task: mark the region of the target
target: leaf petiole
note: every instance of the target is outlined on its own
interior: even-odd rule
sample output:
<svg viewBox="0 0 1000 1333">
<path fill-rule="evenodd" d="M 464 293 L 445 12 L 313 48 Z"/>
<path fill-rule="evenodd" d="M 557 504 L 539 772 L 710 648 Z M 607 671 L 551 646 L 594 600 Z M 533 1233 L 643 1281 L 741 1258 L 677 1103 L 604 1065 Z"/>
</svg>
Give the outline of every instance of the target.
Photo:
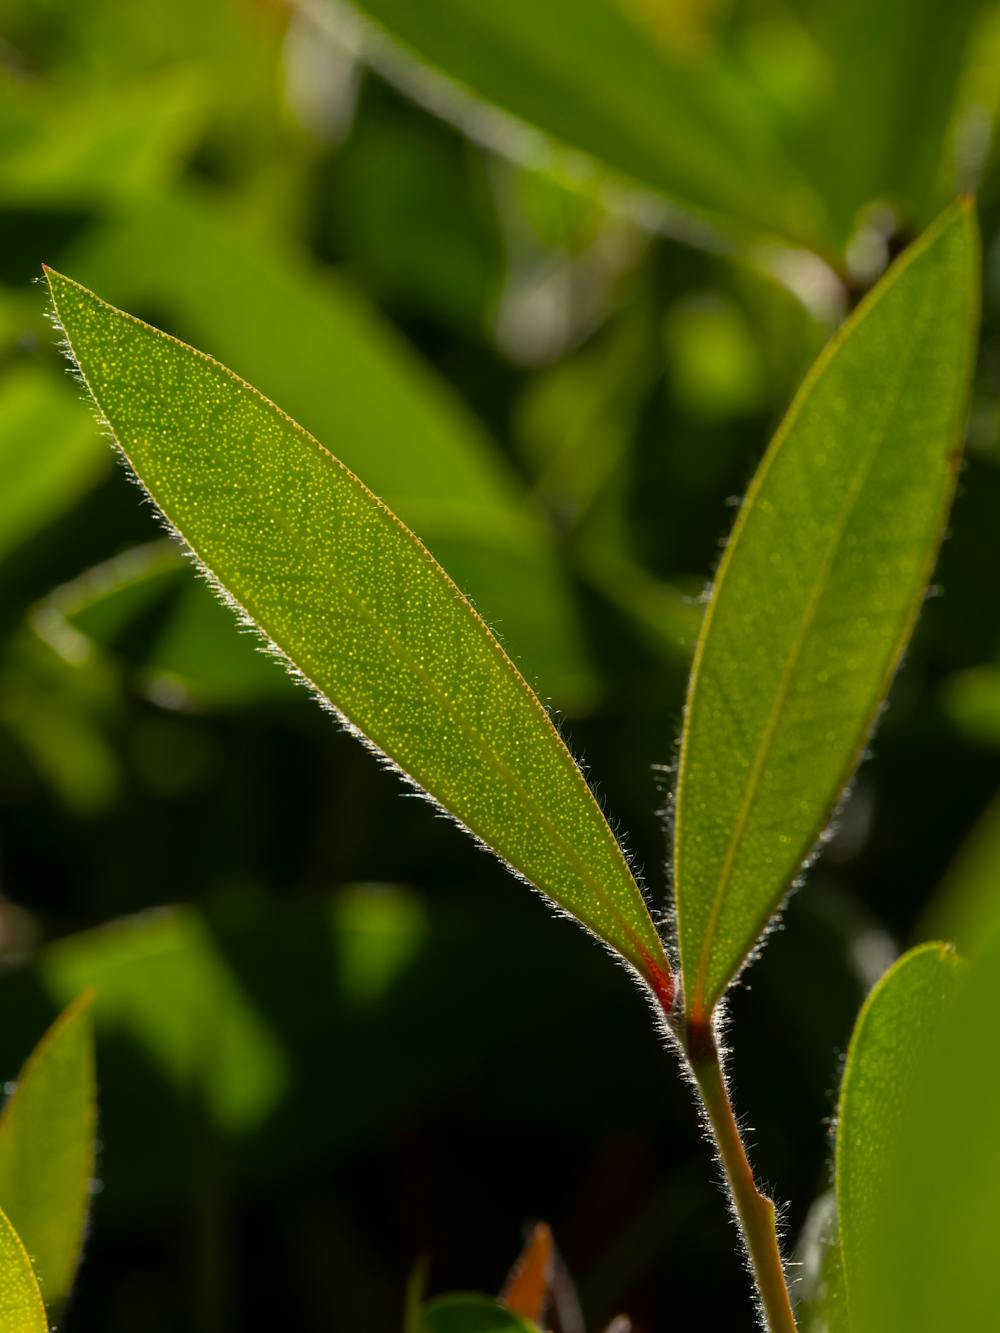
<svg viewBox="0 0 1000 1333">
<path fill-rule="evenodd" d="M 733 1110 L 715 1036 L 706 1024 L 693 1032 L 689 1029 L 685 1046 L 694 1080 L 700 1095 L 705 1120 L 715 1142 L 731 1198 L 732 1209 L 749 1257 L 762 1311 L 770 1333 L 797 1333 L 778 1240 L 774 1204 L 758 1188 Z"/>
</svg>

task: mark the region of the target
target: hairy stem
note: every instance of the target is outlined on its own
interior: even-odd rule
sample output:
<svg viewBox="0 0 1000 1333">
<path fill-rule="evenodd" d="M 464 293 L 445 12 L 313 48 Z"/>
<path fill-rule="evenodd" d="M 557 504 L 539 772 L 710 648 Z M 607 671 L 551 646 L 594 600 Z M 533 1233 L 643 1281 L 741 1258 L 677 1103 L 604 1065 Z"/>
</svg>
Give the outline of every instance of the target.
<svg viewBox="0 0 1000 1333">
<path fill-rule="evenodd" d="M 775 1209 L 772 1202 L 758 1189 L 733 1110 L 714 1035 L 708 1026 L 688 1033 L 687 1052 L 706 1115 L 714 1136 L 738 1221 L 750 1260 L 761 1305 L 769 1333 L 797 1333 L 778 1242 Z"/>
</svg>

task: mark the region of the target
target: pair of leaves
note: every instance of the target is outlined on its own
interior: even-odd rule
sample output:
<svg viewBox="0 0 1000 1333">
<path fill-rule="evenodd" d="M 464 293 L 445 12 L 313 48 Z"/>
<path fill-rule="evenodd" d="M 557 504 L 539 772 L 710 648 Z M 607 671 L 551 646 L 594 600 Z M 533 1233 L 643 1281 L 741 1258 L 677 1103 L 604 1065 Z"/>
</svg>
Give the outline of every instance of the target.
<svg viewBox="0 0 1000 1333">
<path fill-rule="evenodd" d="M 93 994 L 85 993 L 60 1016 L 33 1051 L 0 1115 L 0 1315 L 0 1330 L 19 1333 L 46 1328 L 43 1302 L 51 1308 L 61 1306 L 69 1293 L 82 1248 L 94 1163 L 95 1125 L 95 1079 L 89 1009 Z"/>
<path fill-rule="evenodd" d="M 885 278 L 828 347 L 801 389 L 752 486 L 721 566 L 700 638 L 689 692 L 677 793 L 674 882 L 688 1022 L 705 1024 L 807 857 L 857 762 L 914 621 L 935 555 L 954 484 L 976 328 L 977 236 L 971 207 L 964 201 L 948 212 Z M 217 362 L 111 307 L 70 279 L 47 270 L 55 312 L 86 385 L 126 459 L 174 528 L 239 610 L 350 725 L 522 876 L 618 952 L 670 1010 L 676 985 L 657 930 L 624 856 L 584 779 L 540 703 L 483 622 L 422 544 L 343 464 L 269 401 Z"/>
</svg>

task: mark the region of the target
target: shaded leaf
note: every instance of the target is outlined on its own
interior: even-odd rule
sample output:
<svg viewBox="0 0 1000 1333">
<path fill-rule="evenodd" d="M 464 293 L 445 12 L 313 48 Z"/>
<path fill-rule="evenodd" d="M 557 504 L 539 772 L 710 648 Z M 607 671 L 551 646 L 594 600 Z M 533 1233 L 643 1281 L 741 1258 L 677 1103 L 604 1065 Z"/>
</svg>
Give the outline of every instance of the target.
<svg viewBox="0 0 1000 1333">
<path fill-rule="evenodd" d="M 796 1251 L 795 1264 L 798 1279 L 793 1290 L 796 1320 L 801 1333 L 849 1333 L 841 1249 L 838 1235 L 835 1193 L 831 1191 L 819 1198 L 810 1210 Z"/>
<path fill-rule="evenodd" d="M 888 1329 L 904 1329 L 909 1333 L 938 1333 L 942 1330 L 987 1330 L 994 1327 L 1000 1303 L 1000 1267 L 996 1262 L 996 1205 L 1000 1192 L 1000 1157 L 995 1146 L 1000 1113 L 1000 1063 L 995 1059 L 997 1014 L 1000 1010 L 1000 923 L 995 898 L 978 923 L 985 943 L 979 956 L 963 969 L 957 996 L 921 1059 L 920 1075 L 884 1170 L 884 1214 L 893 1221 L 873 1235 L 864 1258 L 865 1306 L 856 1308 L 851 1288 L 853 1333 L 884 1333 Z"/>
<path fill-rule="evenodd" d="M 5 1214 L 0 1209 L 0 1333 L 48 1333 L 48 1326 L 37 1280 L 24 1246 Z"/>
<path fill-rule="evenodd" d="M 356 0 L 357 7 L 411 52 L 473 94 L 689 208 L 750 232 L 773 231 L 800 241 L 813 241 L 822 228 L 815 202 L 787 160 L 768 114 L 752 86 L 714 43 L 698 59 L 665 14 L 662 23 L 641 7 L 601 0 L 550 0 L 544 6 L 521 0 L 498 5 L 486 0 L 427 0 L 417 8 L 401 0 Z"/>
<path fill-rule="evenodd" d="M 893 203 L 910 229 L 925 224 L 932 211 L 955 186 L 952 175 L 942 171 L 947 137 L 952 130 L 960 81 L 978 17 L 986 7 L 985 0 L 955 0 L 944 22 L 939 0 L 883 0 L 875 5 L 863 0 L 840 0 L 821 9 L 821 38 L 830 60 L 829 91 L 810 146 L 815 173 L 829 207 L 831 222 L 840 240 L 846 240 L 862 206 L 876 199 Z"/>
<path fill-rule="evenodd" d="M 130 548 L 58 587 L 33 608 L 29 619 L 35 632 L 66 661 L 79 662 L 98 652 L 110 653 L 135 667 L 140 687 L 157 699 L 178 695 L 209 707 L 243 706 L 262 699 L 287 698 L 295 693 L 286 675 L 258 651 L 258 640 L 241 632 L 230 614 L 201 582 L 191 581 L 189 566 L 174 543 L 164 540 Z"/>
<path fill-rule="evenodd" d="M 881 1231 L 894 1225 L 894 1219 L 884 1211 L 892 1154 L 906 1120 L 914 1114 L 920 1077 L 959 988 L 960 966 L 957 956 L 945 945 L 933 943 L 916 947 L 896 962 L 869 995 L 852 1034 L 839 1099 L 836 1148 L 836 1184 L 838 1225 L 845 1286 L 852 1323 L 868 1328 L 871 1298 L 867 1285 L 871 1280 L 870 1255 Z"/>
<path fill-rule="evenodd" d="M 683 732 L 675 823 L 675 881 L 680 949 L 689 1020 L 703 1023 L 747 958 L 826 824 L 861 754 L 912 628 L 935 558 L 954 485 L 975 342 L 978 293 L 977 231 L 971 208 L 964 201 L 948 212 L 895 266 L 827 347 L 805 382 L 759 468 L 722 560 L 696 651 Z"/>
<path fill-rule="evenodd" d="M 6 556 L 22 542 L 82 496 L 106 469 L 106 454 L 94 438 L 92 426 L 74 395 L 36 367 L 26 367 L 7 372 L 0 390 L 0 474 L 4 479 L 0 492 L 0 559 Z"/>
<path fill-rule="evenodd" d="M 417 1333 L 537 1333 L 537 1325 L 485 1297 L 458 1294 L 438 1298 L 422 1309 Z"/>
<path fill-rule="evenodd" d="M 95 1152 L 96 1097 L 93 1043 L 89 1010 L 93 995 L 86 992 L 59 1017 L 31 1054 L 0 1116 L 0 1203 L 30 1253 L 47 1306 L 59 1305 L 69 1293 L 79 1260 L 89 1204 Z"/>
<path fill-rule="evenodd" d="M 628 865 L 585 780 L 542 707 L 483 622 L 422 544 L 349 470 L 280 410 L 217 362 L 113 308 L 74 282 L 49 270 L 48 276 L 56 311 L 84 379 L 124 455 L 168 520 L 240 608 L 305 677 L 383 754 L 525 878 L 620 953 L 667 1002 L 673 989 L 662 945 Z"/>
<path fill-rule="evenodd" d="M 953 941 L 963 957 L 976 958 L 987 942 L 981 928 L 997 899 L 997 891 L 1000 884 L 1000 793 L 997 793 L 981 814 L 947 869 L 922 923 L 921 933 L 941 936 Z"/>
</svg>

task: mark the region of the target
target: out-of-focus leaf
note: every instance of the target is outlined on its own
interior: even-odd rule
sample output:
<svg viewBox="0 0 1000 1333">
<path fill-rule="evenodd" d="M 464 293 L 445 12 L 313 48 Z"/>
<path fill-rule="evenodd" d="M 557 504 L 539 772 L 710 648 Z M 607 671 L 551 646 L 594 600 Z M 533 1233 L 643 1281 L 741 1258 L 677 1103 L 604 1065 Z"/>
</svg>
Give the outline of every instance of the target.
<svg viewBox="0 0 1000 1333">
<path fill-rule="evenodd" d="M 787 160 L 771 120 L 751 85 L 710 39 L 698 57 L 672 29 L 670 14 L 664 10 L 662 22 L 643 6 L 603 0 L 551 0 L 543 6 L 524 0 L 498 5 L 488 0 L 427 0 L 417 8 L 401 0 L 356 0 L 357 6 L 402 46 L 473 94 L 690 209 L 752 233 L 771 231 L 800 242 L 814 242 L 823 229 L 813 197 Z"/>
<path fill-rule="evenodd" d="M 941 179 L 942 156 L 955 109 L 956 94 L 977 20 L 985 0 L 956 0 L 944 15 L 938 0 L 881 0 L 876 5 L 863 0 L 840 0 L 821 7 L 821 40 L 831 61 L 832 81 L 817 132 L 820 143 L 811 145 L 813 172 L 827 202 L 832 225 L 841 241 L 846 239 L 861 207 L 874 200 L 886 200 L 898 207 L 909 229 L 925 224 L 930 215 L 957 186 L 953 179 Z"/>
<path fill-rule="evenodd" d="M 95 650 L 116 653 L 136 667 L 140 687 L 155 698 L 165 698 L 173 690 L 201 705 L 213 707 L 240 706 L 263 699 L 287 697 L 294 690 L 285 673 L 258 651 L 258 642 L 234 624 L 232 617 L 204 584 L 190 580 L 190 568 L 173 542 L 163 540 L 125 551 L 56 589 L 31 610 L 32 627 L 49 645 L 69 661 L 80 661 Z"/>
<path fill-rule="evenodd" d="M 722 421 L 748 413 L 761 406 L 765 389 L 763 357 L 752 330 L 735 303 L 709 292 L 694 295 L 672 306 L 664 326 L 664 341 L 674 398 L 698 421 Z"/>
<path fill-rule="evenodd" d="M 971 208 L 964 202 L 946 213 L 871 294 L 816 363 L 758 470 L 723 558 L 696 651 L 682 741 L 675 825 L 675 888 L 687 1014 L 693 1024 L 703 1023 L 747 957 L 811 850 L 854 770 L 912 627 L 933 564 L 954 485 L 975 343 L 978 292 L 977 231 Z"/>
<path fill-rule="evenodd" d="M 819 1198 L 810 1210 L 795 1257 L 797 1280 L 794 1290 L 795 1312 L 800 1333 L 850 1333 L 848 1323 L 842 1257 L 837 1228 L 836 1200 L 832 1191 Z"/>
<path fill-rule="evenodd" d="M 255 1129 L 281 1099 L 289 1077 L 288 1063 L 279 1041 L 252 1005 L 219 955 L 203 922 L 192 912 L 154 914 L 67 939 L 51 947 L 43 960 L 42 970 L 47 986 L 60 1002 L 85 986 L 94 988 L 97 998 L 93 1016 L 100 1027 L 129 1034 L 180 1090 L 202 1096 L 219 1127 L 238 1135 Z"/>
<path fill-rule="evenodd" d="M 64 1012 L 33 1051 L 0 1115 L 0 1206 L 13 1224 L 31 1256 L 46 1305 L 57 1306 L 68 1296 L 79 1260 L 90 1198 L 95 1152 L 96 1098 L 93 1042 L 89 1009 L 93 996 L 86 992 Z"/>
<path fill-rule="evenodd" d="M 535 1224 L 501 1293 L 501 1303 L 507 1309 L 536 1321 L 542 1320 L 549 1303 L 555 1262 L 553 1238 L 549 1226 L 543 1222 Z"/>
<path fill-rule="evenodd" d="M 40 681 L 29 674 L 16 671 L 4 679 L 0 699 L 0 723 L 7 727 L 63 803 L 74 812 L 86 815 L 104 811 L 118 793 L 120 777 L 118 759 L 90 708 L 64 683 Z"/>
<path fill-rule="evenodd" d="M 952 674 L 942 685 L 941 696 L 944 709 L 964 735 L 981 744 L 1000 746 L 1000 668 L 992 664 L 985 664 Z"/>
<path fill-rule="evenodd" d="M 1000 1009 L 1000 917 L 994 900 L 980 918 L 979 927 L 986 944 L 963 971 L 959 993 L 921 1061 L 921 1078 L 909 1097 L 884 1170 L 884 1216 L 892 1221 L 871 1237 L 864 1270 L 868 1303 L 856 1313 L 851 1289 L 853 1333 L 883 1333 L 889 1329 L 905 1329 L 909 1333 L 937 1333 L 941 1329 L 987 1330 L 993 1327 L 1000 1304 L 1000 1268 L 996 1263 L 996 1202 L 1000 1194 L 1000 1159 L 995 1146 L 1000 1113 L 1000 1063 L 995 1059 L 997 1015 Z"/>
<path fill-rule="evenodd" d="M 48 1333 L 48 1325 L 38 1283 L 25 1248 L 5 1214 L 0 1209 L 0 1333 Z"/>
<path fill-rule="evenodd" d="M 27 88 L 22 91 L 25 113 L 31 117 L 31 131 L 20 135 L 16 151 L 7 153 L 0 163 L 0 182 L 6 203 L 67 205 L 93 201 L 106 207 L 109 199 L 132 192 L 152 189 L 167 182 L 176 170 L 179 159 L 195 137 L 204 118 L 205 94 L 196 81 L 186 76 L 169 76 L 145 81 L 138 87 L 115 88 L 96 97 L 91 88 L 81 97 L 54 97 L 50 89 Z"/>
<path fill-rule="evenodd" d="M 867 998 L 852 1035 L 839 1098 L 836 1147 L 836 1183 L 838 1227 L 847 1300 L 852 1325 L 860 1329 L 881 1326 L 871 1320 L 870 1257 L 881 1231 L 895 1226 L 895 1218 L 884 1210 L 890 1165 L 904 1122 L 916 1112 L 921 1073 L 931 1055 L 961 981 L 959 959 L 947 945 L 932 943 L 913 948 L 890 969 Z"/>
<path fill-rule="evenodd" d="M 923 923 L 921 933 L 936 935 L 953 940 L 963 957 L 976 958 L 988 941 L 983 938 L 982 923 L 1000 902 L 1000 793 L 993 799 L 979 818 L 947 870 Z"/>
<path fill-rule="evenodd" d="M 94 437 L 93 425 L 77 395 L 38 368 L 25 366 L 8 372 L 0 386 L 0 559 L 9 555 L 21 542 L 78 500 L 107 469 L 107 452 Z"/>
<path fill-rule="evenodd" d="M 418 1333 L 538 1333 L 537 1325 L 508 1310 L 489 1298 L 472 1295 L 455 1294 L 438 1298 L 423 1308 L 418 1325 Z"/>
<path fill-rule="evenodd" d="M 126 458 L 174 527 L 234 600 L 290 661 L 371 743 L 512 867 L 621 955 L 668 1002 L 673 982 L 661 941 L 622 852 L 579 770 L 539 702 L 483 622 L 426 549 L 350 471 L 280 410 L 217 362 L 109 306 L 73 281 L 48 271 L 54 305 L 81 373 Z"/>
<path fill-rule="evenodd" d="M 354 292 L 328 273 L 318 279 L 273 245 L 267 253 L 232 230 L 198 197 L 175 194 L 127 209 L 78 248 L 71 262 L 82 278 L 123 306 L 151 310 L 177 333 L 223 359 L 320 439 L 337 441 L 338 456 L 422 537 L 543 689 L 565 708 L 587 707 L 595 686 L 583 652 L 572 603 L 547 532 L 530 510 L 520 485 L 473 417 Z"/>
</svg>

